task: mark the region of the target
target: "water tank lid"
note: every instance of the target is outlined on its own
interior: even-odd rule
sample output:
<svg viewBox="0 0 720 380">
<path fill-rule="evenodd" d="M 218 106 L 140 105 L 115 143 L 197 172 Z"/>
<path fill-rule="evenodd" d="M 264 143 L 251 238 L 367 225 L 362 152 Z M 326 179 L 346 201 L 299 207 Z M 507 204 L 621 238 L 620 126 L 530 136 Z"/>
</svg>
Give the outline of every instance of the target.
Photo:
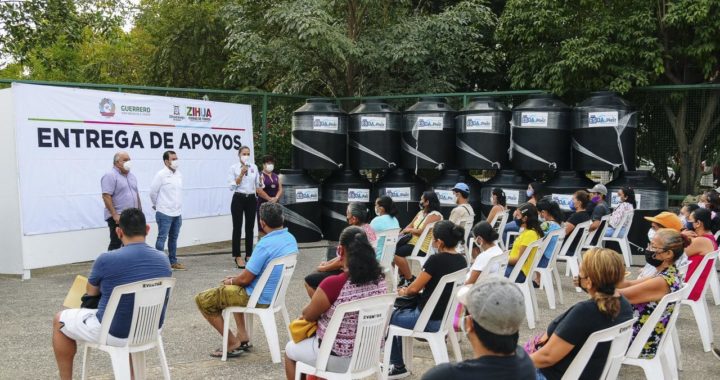
<svg viewBox="0 0 720 380">
<path fill-rule="evenodd" d="M 512 110 L 535 110 L 548 111 L 555 109 L 558 111 L 566 111 L 570 109 L 570 107 L 559 99 L 551 94 L 545 93 L 539 94 L 531 95 L 527 100 L 516 107 Z"/>
<path fill-rule="evenodd" d="M 418 102 L 414 104 L 405 111 L 408 112 L 415 113 L 430 112 L 442 112 L 455 111 L 447 102 L 447 98 L 441 97 L 421 97 Z"/>
<path fill-rule="evenodd" d="M 370 113 L 399 113 L 399 111 L 385 102 L 383 99 L 367 99 L 369 100 L 364 100 L 356 107 L 349 114 Z"/>
<path fill-rule="evenodd" d="M 328 113 L 342 115 L 347 113 L 338 106 L 337 103 L 330 99 L 324 98 L 311 98 L 307 99 L 305 104 L 296 110 L 295 109 L 294 114 L 307 114 Z"/>
<path fill-rule="evenodd" d="M 488 96 L 479 96 L 473 97 L 470 101 L 461 111 L 510 111 L 509 107 L 494 97 Z"/>
<path fill-rule="evenodd" d="M 626 100 L 620 97 L 616 92 L 608 91 L 599 91 L 597 92 L 592 92 L 589 97 L 581 102 L 577 107 L 602 107 L 623 108 L 627 109 L 633 106 Z"/>
</svg>

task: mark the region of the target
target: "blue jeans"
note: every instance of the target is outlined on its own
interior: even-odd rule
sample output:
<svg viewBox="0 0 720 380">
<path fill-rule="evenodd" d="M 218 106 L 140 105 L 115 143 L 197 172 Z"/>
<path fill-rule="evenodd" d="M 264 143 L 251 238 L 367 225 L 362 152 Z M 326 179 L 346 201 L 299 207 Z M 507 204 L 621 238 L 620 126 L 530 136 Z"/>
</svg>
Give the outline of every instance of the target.
<svg viewBox="0 0 720 380">
<path fill-rule="evenodd" d="M 182 217 L 180 216 L 172 217 L 160 212 L 156 212 L 156 220 L 158 227 L 158 233 L 155 248 L 163 253 L 166 240 L 169 240 L 167 241 L 169 255 L 168 255 L 171 266 L 172 265 L 177 263 L 176 253 L 177 247 L 177 241 L 180 228 L 182 224 Z"/>
<path fill-rule="evenodd" d="M 536 380 L 547 380 L 547 379 L 541 371 L 540 369 L 536 369 Z"/>
<path fill-rule="evenodd" d="M 412 329 L 419 318 L 421 311 L 417 307 L 414 309 L 399 309 L 394 311 L 391 317 L 390 324 L 403 328 Z M 404 364 L 402 352 L 402 338 L 395 337 L 392 343 L 392 348 L 390 360 L 390 364 L 399 366 Z M 429 320 L 425 330 L 427 332 L 437 332 L 439 329 L 441 324 L 441 320 Z"/>
<path fill-rule="evenodd" d="M 611 227 L 608 227 L 606 230 L 605 237 L 611 237 L 615 231 L 615 228 Z M 620 236 L 625 236 L 625 229 L 626 228 L 622 227 L 620 232 L 619 235 Z"/>
</svg>

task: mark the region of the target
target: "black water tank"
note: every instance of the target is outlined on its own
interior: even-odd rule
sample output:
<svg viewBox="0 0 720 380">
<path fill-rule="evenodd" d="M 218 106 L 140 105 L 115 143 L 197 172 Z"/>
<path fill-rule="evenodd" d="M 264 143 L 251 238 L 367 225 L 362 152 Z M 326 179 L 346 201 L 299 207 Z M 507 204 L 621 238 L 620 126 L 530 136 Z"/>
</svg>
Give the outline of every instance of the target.
<svg viewBox="0 0 720 380">
<path fill-rule="evenodd" d="M 382 100 L 365 100 L 350 113 L 349 138 L 349 153 L 350 167 L 355 170 L 368 169 L 385 169 L 398 167 L 400 163 L 400 137 L 402 126 L 402 118 L 400 112 L 390 106 Z"/>
<path fill-rule="evenodd" d="M 449 169 L 444 171 L 436 180 L 432 182 L 432 188 L 436 193 L 440 201 L 441 209 L 444 219 L 448 219 L 453 208 L 457 206 L 452 190 L 455 185 L 460 182 L 466 183 L 470 188 L 470 195 L 469 202 L 477 217 L 480 210 L 480 202 L 481 196 L 480 189 L 481 183 L 473 177 L 466 171 Z"/>
<path fill-rule="evenodd" d="M 509 124 L 512 114 L 509 108 L 504 104 L 491 97 L 474 97 L 468 105 L 458 112 L 455 118 L 457 154 L 457 167 L 461 169 L 495 169 L 508 168 L 507 151 L 509 144 Z"/>
<path fill-rule="evenodd" d="M 513 209 L 527 202 L 527 197 L 526 192 L 528 185 L 532 180 L 521 173 L 511 170 L 501 170 L 492 178 L 482 184 L 481 191 L 481 207 L 483 215 L 482 217 L 486 218 L 492 208 L 492 188 L 502 188 L 508 200 L 506 206 Z"/>
<path fill-rule="evenodd" d="M 289 232 L 293 234 L 298 242 L 315 242 L 323 239 L 321 227 L 320 193 L 318 184 L 301 170 L 291 169 L 282 169 L 279 176 L 283 186 L 283 193 L 280 202 L 284 207 L 284 214 L 285 222 Z"/>
<path fill-rule="evenodd" d="M 579 190 L 584 190 L 591 189 L 595 184 L 594 182 L 585 176 L 583 172 L 569 171 L 559 171 L 556 176 L 545 184 L 545 195 L 550 195 L 560 205 L 561 209 L 564 213 L 566 218 L 573 213 L 570 208 L 572 201 L 572 197 L 575 192 Z"/>
<path fill-rule="evenodd" d="M 370 183 L 366 180 L 360 177 L 354 172 L 350 170 L 345 170 L 336 172 L 324 181 L 322 185 L 322 227 L 325 240 L 337 241 L 342 230 L 348 226 L 346 216 L 347 205 L 351 202 L 361 202 L 369 211 L 371 207 L 370 188 Z"/>
<path fill-rule="evenodd" d="M 407 170 L 400 168 L 387 172 L 384 178 L 377 182 L 374 187 L 372 200 L 374 201 L 378 196 L 387 195 L 393 199 L 398 211 L 397 218 L 402 229 L 410 223 L 420 209 L 419 202 L 421 196 L 426 187 L 425 184 L 415 177 Z"/>
<path fill-rule="evenodd" d="M 347 143 L 347 133 L 348 115 L 334 101 L 327 99 L 308 99 L 304 105 L 293 112 L 292 123 L 292 164 L 294 169 L 336 169 L 345 167 Z"/>
<path fill-rule="evenodd" d="M 456 150 L 454 120 L 454 111 L 447 102 L 446 98 L 434 97 L 425 97 L 416 103 L 405 111 L 403 116 L 402 149 L 402 167 L 409 169 L 433 169 L 440 170 L 454 166 Z"/>
<path fill-rule="evenodd" d="M 617 199 L 617 191 L 623 187 L 630 187 L 634 189 L 637 203 L 637 207 L 635 211 L 631 228 L 628 237 L 631 243 L 631 248 L 634 254 L 638 254 L 637 246 L 644 248 L 648 245 L 647 233 L 652 224 L 643 218 L 646 216 L 654 216 L 663 211 L 668 210 L 668 194 L 666 186 L 651 175 L 649 171 L 632 171 L 630 172 L 621 172 L 619 177 L 607 184 L 609 196 L 612 200 L 611 206 L 615 207 L 619 202 Z"/>
<path fill-rule="evenodd" d="M 574 170 L 585 171 L 596 170 L 611 171 L 617 168 L 627 171 L 635 171 L 635 150 L 638 118 L 637 114 L 630 104 L 613 92 L 593 92 L 591 97 L 585 100 L 576 107 L 573 112 L 573 138 L 572 142 L 573 166 Z"/>
<path fill-rule="evenodd" d="M 570 170 L 571 108 L 558 99 L 548 94 L 530 96 L 528 100 L 513 109 L 512 125 L 511 160 L 514 169 L 527 171 L 540 170 Z"/>
</svg>

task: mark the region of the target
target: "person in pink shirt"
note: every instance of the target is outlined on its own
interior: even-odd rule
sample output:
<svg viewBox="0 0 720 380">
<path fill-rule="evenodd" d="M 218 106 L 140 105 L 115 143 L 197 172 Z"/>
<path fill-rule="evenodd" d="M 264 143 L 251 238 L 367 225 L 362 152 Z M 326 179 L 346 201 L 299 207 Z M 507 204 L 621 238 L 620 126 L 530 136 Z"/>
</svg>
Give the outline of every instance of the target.
<svg viewBox="0 0 720 380">
<path fill-rule="evenodd" d="M 686 230 L 682 233 L 692 239 L 691 245 L 685 248 L 685 252 L 690 262 L 685 278 L 689 279 L 697 268 L 705 255 L 718 249 L 718 244 L 714 236 L 710 231 L 711 217 L 711 212 L 707 209 L 700 208 L 694 211 L 689 215 Z M 698 300 L 708 278 L 710 270 L 714 270 L 715 265 L 714 260 L 705 269 L 701 274 L 695 286 L 692 290 L 688 298 L 694 301 Z"/>
</svg>

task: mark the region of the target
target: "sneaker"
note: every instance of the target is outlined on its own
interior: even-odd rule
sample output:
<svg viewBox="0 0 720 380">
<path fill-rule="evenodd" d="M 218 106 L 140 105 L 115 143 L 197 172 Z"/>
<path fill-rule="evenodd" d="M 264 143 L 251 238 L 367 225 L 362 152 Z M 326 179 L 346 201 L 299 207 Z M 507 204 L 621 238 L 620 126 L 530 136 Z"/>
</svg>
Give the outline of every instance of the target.
<svg viewBox="0 0 720 380">
<path fill-rule="evenodd" d="M 390 367 L 388 373 L 388 379 L 399 379 L 407 377 L 410 375 L 405 366 L 403 364 L 402 366 L 390 365 Z"/>
<path fill-rule="evenodd" d="M 399 276 L 400 278 L 397 285 L 397 288 L 401 288 L 407 285 L 405 277 Z"/>
<path fill-rule="evenodd" d="M 176 264 L 172 264 L 171 267 L 172 270 L 176 270 L 183 271 L 188 269 L 184 266 L 185 265 L 179 263 L 174 263 Z"/>
</svg>

